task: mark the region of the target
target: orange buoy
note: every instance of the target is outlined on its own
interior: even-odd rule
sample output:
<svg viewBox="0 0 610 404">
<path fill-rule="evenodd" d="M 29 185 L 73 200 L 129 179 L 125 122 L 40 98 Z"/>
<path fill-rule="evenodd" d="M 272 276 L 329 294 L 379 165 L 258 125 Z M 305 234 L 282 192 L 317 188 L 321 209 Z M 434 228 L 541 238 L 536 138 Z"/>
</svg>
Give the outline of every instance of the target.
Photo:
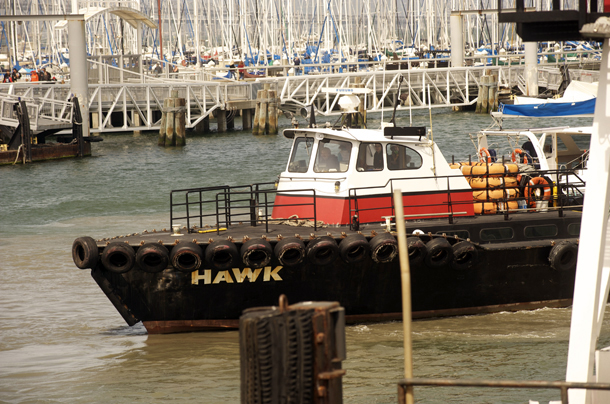
<svg viewBox="0 0 610 404">
<path fill-rule="evenodd" d="M 543 177 L 533 177 L 529 182 L 524 188 L 524 195 L 529 202 L 529 207 L 536 207 L 536 202 L 541 200 L 548 201 L 551 199 L 551 185 L 548 180 Z"/>
<path fill-rule="evenodd" d="M 524 153 L 521 149 L 517 148 L 515 149 L 514 149 L 512 153 L 511 159 L 515 164 L 517 161 L 517 154 L 522 154 Z M 527 157 L 525 154 L 523 157 L 523 163 L 526 164 L 528 163 Z"/>
<path fill-rule="evenodd" d="M 483 147 L 479 149 L 477 154 L 478 154 L 480 161 L 483 162 L 491 163 L 491 155 L 487 148 L 486 148 Z M 488 155 L 487 156 L 485 159 L 484 154 Z"/>
</svg>

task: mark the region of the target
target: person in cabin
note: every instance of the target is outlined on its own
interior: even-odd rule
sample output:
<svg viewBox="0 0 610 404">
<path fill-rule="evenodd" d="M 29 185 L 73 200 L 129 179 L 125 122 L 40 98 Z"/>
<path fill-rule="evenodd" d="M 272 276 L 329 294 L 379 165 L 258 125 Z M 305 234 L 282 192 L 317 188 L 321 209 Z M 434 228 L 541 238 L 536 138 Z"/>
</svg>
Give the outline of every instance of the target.
<svg viewBox="0 0 610 404">
<path fill-rule="evenodd" d="M 18 72 L 16 68 L 13 68 L 12 71 L 11 76 L 12 82 L 16 82 L 17 80 L 21 78 L 21 74 Z"/>
<path fill-rule="evenodd" d="M 322 147 L 319 152 L 317 161 L 316 166 L 316 172 L 327 172 L 331 170 L 339 170 L 339 162 L 337 157 L 331 153 L 330 149 L 326 147 Z"/>
<path fill-rule="evenodd" d="M 344 164 L 348 164 L 350 158 L 351 146 L 347 144 L 341 144 L 340 147 L 340 152 L 339 159 L 340 163 Z"/>
<path fill-rule="evenodd" d="M 388 153 L 387 162 L 388 167 L 390 170 L 394 170 L 399 169 L 400 164 L 399 161 L 399 146 L 397 145 L 391 145 L 390 148 L 390 153 Z"/>
<path fill-rule="evenodd" d="M 375 151 L 373 165 L 373 169 L 376 170 L 382 170 L 383 168 L 383 154 L 382 149 L 383 151 L 382 145 L 376 142 L 375 147 Z"/>
</svg>

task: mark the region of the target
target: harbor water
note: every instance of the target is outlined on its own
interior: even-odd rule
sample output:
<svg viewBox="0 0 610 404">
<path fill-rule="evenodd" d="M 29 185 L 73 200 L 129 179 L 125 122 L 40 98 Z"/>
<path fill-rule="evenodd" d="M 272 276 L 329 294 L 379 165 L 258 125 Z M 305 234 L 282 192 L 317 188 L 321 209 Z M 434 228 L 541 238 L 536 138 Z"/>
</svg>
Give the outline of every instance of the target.
<svg viewBox="0 0 610 404">
<path fill-rule="evenodd" d="M 169 227 L 169 191 L 173 189 L 226 184 L 236 185 L 275 180 L 287 162 L 291 142 L 280 135 L 255 137 L 243 131 L 189 137 L 186 148 L 159 148 L 156 133 L 104 135 L 104 142 L 93 144 L 93 157 L 89 158 L 0 167 L 0 403 L 176 402 L 237 403 L 240 396 L 238 331 L 164 335 L 148 335 L 141 324 L 129 328 L 86 271 L 78 270 L 71 260 L 71 241 L 83 235 L 99 238 Z M 533 311 L 427 320 L 414 322 L 414 373 L 416 377 L 528 380 L 564 380 L 571 309 L 542 309 Z M 402 323 L 397 322 L 348 326 L 343 394 L 345 403 L 396 403 L 397 396 L 396 382 L 403 377 Z M 489 116 L 443 111 L 433 111 L 433 135 L 449 162 L 453 153 L 459 161 L 476 151 L 467 134 L 490 125 Z M 559 399 L 558 392 L 435 388 L 415 388 L 417 403 L 527 403 L 529 398 L 546 402 Z M 591 124 L 591 119 L 540 120 L 507 120 L 505 127 L 577 126 Z M 430 126 L 428 111 L 413 115 L 413 125 Z M 610 345 L 607 320 L 602 330 L 601 346 Z M 409 116 L 404 114 L 397 119 L 401 125 L 409 125 Z M 379 127 L 379 116 L 369 122 L 369 127 Z M 288 127 L 288 120 L 280 120 L 280 125 Z M 318 123 L 337 118 L 318 118 Z"/>
</svg>

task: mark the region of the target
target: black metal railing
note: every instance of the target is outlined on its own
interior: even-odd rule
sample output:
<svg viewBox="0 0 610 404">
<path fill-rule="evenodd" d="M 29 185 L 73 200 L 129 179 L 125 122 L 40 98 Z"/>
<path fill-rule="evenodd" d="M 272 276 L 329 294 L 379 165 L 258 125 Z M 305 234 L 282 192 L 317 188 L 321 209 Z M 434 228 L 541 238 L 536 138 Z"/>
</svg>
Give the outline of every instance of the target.
<svg viewBox="0 0 610 404">
<path fill-rule="evenodd" d="M 406 404 L 406 398 L 407 390 L 417 386 L 456 387 L 498 388 L 533 389 L 556 389 L 560 390 L 561 404 L 568 404 L 568 389 L 575 389 L 604 390 L 610 390 L 610 383 L 594 383 L 576 382 L 554 381 L 506 381 L 484 380 L 468 380 L 446 379 L 418 378 L 411 378 L 402 380 L 398 384 L 398 404 Z"/>
<path fill-rule="evenodd" d="M 259 183 L 250 185 L 232 186 L 220 186 L 172 190 L 170 194 L 170 226 L 180 220 L 185 220 L 189 232 L 198 232 L 205 227 L 214 228 L 218 234 L 221 229 L 246 222 L 252 226 L 265 225 L 265 231 L 269 232 L 269 224 L 271 220 L 291 219 L 289 217 L 284 218 L 272 217 L 274 208 L 299 207 L 311 206 L 312 217 L 299 216 L 298 220 L 312 221 L 314 230 L 317 230 L 317 216 L 316 191 L 312 189 L 301 189 L 286 191 L 278 191 L 274 188 L 275 183 Z M 276 195 L 296 196 L 310 198 L 312 202 L 286 203 L 276 203 Z"/>
<path fill-rule="evenodd" d="M 446 181 L 445 200 L 439 203 L 432 203 L 404 204 L 405 217 L 422 219 L 429 218 L 437 218 L 442 215 L 438 211 L 445 212 L 448 223 L 452 224 L 455 216 L 464 213 L 466 205 L 471 205 L 476 201 L 456 201 L 452 198 L 456 193 L 472 191 L 493 191 L 503 187 L 490 186 L 483 188 L 451 188 L 451 178 L 480 177 L 476 175 L 456 175 L 454 176 L 436 176 L 412 178 L 403 178 L 391 179 L 382 185 L 368 187 L 352 188 L 348 190 L 348 204 L 352 230 L 357 226 L 362 215 L 372 211 L 385 211 L 390 210 L 394 216 L 394 204 L 392 196 L 398 182 L 402 182 L 401 187 L 405 194 L 417 189 L 417 181 L 433 180 L 438 181 Z M 522 190 L 528 185 L 528 194 L 513 198 L 496 198 L 488 200 L 502 205 L 498 212 L 504 214 L 506 221 L 513 214 L 544 210 L 556 210 L 561 218 L 565 209 L 577 209 L 582 208 L 585 182 L 575 171 L 564 169 L 532 172 L 530 177 L 546 177 L 549 183 L 533 184 L 526 184 L 516 187 Z M 358 201 L 365 196 L 370 197 L 371 194 L 383 195 L 387 203 L 378 203 L 375 207 L 361 208 Z M 508 209 L 508 203 L 513 201 L 522 202 L 519 209 Z M 431 212 L 425 213 L 407 214 L 427 207 Z M 549 206 L 537 206 L 536 201 L 546 201 Z M 545 195 L 545 190 L 549 191 L 550 195 Z M 405 182 L 408 186 L 404 187 Z"/>
</svg>

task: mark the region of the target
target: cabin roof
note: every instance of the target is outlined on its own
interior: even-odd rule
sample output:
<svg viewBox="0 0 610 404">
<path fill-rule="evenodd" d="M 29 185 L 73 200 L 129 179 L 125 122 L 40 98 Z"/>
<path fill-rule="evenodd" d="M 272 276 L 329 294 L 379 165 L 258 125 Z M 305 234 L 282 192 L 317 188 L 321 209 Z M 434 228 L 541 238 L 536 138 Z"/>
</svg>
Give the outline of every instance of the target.
<svg viewBox="0 0 610 404">
<path fill-rule="evenodd" d="M 364 142 L 389 143 L 403 143 L 416 144 L 427 143 L 427 139 L 423 137 L 420 141 L 418 137 L 408 136 L 400 136 L 388 137 L 384 136 L 382 129 L 365 129 L 343 128 L 339 129 L 325 128 L 302 128 L 296 129 L 292 128 L 290 129 L 285 129 L 283 134 L 285 138 L 292 139 L 297 135 L 304 135 L 313 137 L 315 134 L 320 133 L 329 138 L 341 139 L 346 140 Z"/>
</svg>

